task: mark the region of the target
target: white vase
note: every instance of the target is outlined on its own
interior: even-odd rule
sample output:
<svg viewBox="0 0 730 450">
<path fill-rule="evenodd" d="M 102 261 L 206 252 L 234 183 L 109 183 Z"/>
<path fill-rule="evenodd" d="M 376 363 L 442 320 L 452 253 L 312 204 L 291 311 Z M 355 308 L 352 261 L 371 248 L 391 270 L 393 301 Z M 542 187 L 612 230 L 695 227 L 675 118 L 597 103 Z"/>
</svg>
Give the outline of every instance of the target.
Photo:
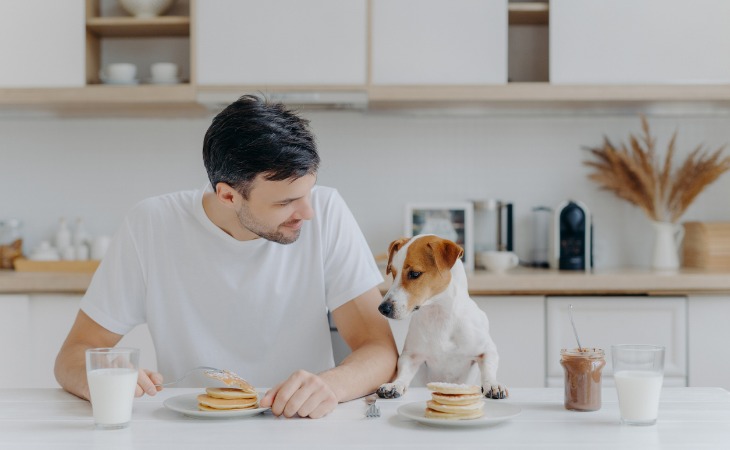
<svg viewBox="0 0 730 450">
<path fill-rule="evenodd" d="M 684 235 L 684 229 L 681 225 L 667 222 L 652 222 L 654 230 L 654 245 L 652 265 L 652 269 L 667 270 L 678 269 L 680 265 L 679 258 L 679 248 Z"/>
</svg>

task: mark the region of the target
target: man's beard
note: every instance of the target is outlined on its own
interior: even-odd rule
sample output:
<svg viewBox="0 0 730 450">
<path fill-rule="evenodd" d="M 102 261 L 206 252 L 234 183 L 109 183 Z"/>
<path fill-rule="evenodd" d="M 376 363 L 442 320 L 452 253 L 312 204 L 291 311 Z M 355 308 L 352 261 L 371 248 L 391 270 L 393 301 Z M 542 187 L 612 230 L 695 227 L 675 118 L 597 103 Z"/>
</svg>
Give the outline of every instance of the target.
<svg viewBox="0 0 730 450">
<path fill-rule="evenodd" d="M 299 237 L 301 229 L 293 230 L 294 236 L 288 236 L 278 230 L 280 225 L 273 229 L 268 228 L 256 220 L 250 213 L 249 209 L 245 205 L 236 212 L 240 225 L 260 237 L 270 241 L 285 245 L 295 242 Z"/>
</svg>

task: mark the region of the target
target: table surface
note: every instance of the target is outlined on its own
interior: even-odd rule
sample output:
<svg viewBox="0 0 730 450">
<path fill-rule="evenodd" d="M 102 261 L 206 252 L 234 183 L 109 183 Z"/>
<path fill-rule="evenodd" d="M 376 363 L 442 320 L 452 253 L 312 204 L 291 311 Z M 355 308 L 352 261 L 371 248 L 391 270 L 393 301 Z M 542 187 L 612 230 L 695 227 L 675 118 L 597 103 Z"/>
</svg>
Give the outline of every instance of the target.
<svg viewBox="0 0 730 450">
<path fill-rule="evenodd" d="M 508 400 L 486 400 L 490 402 L 508 402 L 523 409 L 518 416 L 490 426 L 478 427 L 438 427 L 421 424 L 397 415 L 398 406 L 427 399 L 431 396 L 425 388 L 412 388 L 402 399 L 378 400 L 382 413 L 381 418 L 364 418 L 365 404 L 362 398 L 342 404 L 323 419 L 277 418 L 268 411 L 254 417 L 219 420 L 210 420 L 190 418 L 163 407 L 164 399 L 183 394 L 200 393 L 203 389 L 166 389 L 155 396 L 136 399 L 131 427 L 121 430 L 94 430 L 90 404 L 59 389 L 0 389 L 0 449 L 148 449 L 157 448 L 186 449 L 217 448 L 416 448 L 475 448 L 596 449 L 637 448 L 730 449 L 730 392 L 719 388 L 665 388 L 662 392 L 658 423 L 653 427 L 634 427 L 620 424 L 615 389 L 604 388 L 602 409 L 595 412 L 574 412 L 563 409 L 563 389 L 550 388 L 512 389 Z"/>
</svg>

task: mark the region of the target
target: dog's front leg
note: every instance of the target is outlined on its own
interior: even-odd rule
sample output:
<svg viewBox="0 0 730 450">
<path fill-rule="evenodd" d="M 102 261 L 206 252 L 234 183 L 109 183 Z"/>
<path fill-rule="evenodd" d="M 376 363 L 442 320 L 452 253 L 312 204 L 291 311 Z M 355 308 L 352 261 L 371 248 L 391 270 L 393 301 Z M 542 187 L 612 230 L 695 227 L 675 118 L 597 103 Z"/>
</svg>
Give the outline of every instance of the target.
<svg viewBox="0 0 730 450">
<path fill-rule="evenodd" d="M 481 374 L 482 390 L 485 397 L 496 399 L 503 399 L 508 397 L 508 391 L 506 387 L 499 384 L 496 377 L 497 369 L 499 361 L 499 357 L 495 347 L 492 345 L 487 351 L 477 356 L 477 362 L 479 366 Z"/>
<path fill-rule="evenodd" d="M 421 365 L 426 359 L 422 356 L 408 353 L 404 353 L 398 358 L 396 379 L 391 383 L 385 383 L 378 388 L 377 393 L 380 398 L 397 398 L 403 395 Z"/>
</svg>

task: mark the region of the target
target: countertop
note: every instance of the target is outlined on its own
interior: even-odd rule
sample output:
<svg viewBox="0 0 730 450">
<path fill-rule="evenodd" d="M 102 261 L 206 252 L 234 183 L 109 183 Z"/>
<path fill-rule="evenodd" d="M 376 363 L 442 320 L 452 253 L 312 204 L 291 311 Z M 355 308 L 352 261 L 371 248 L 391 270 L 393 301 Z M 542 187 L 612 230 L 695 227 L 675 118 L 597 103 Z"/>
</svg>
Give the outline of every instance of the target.
<svg viewBox="0 0 730 450">
<path fill-rule="evenodd" d="M 487 400 L 486 413 L 494 402 L 510 403 L 522 409 L 518 415 L 496 423 L 465 427 L 427 425 L 399 416 L 398 407 L 413 403 L 420 407 L 430 395 L 426 388 L 412 388 L 400 399 L 377 401 L 382 412 L 381 418 L 364 418 L 366 406 L 362 398 L 341 404 L 323 419 L 277 418 L 267 411 L 252 417 L 221 420 L 191 418 L 165 408 L 162 402 L 169 397 L 201 393 L 203 389 L 166 389 L 154 397 L 135 399 L 131 427 L 121 430 L 94 430 L 90 404 L 59 389 L 0 389 L 0 448 L 17 449 L 148 449 L 255 448 L 340 449 L 345 448 L 376 449 L 391 448 L 428 449 L 463 448 L 596 449 L 726 449 L 730 440 L 730 393 L 720 388 L 664 388 L 661 394 L 657 425 L 645 427 L 634 427 L 620 424 L 616 393 L 614 388 L 603 388 L 602 409 L 594 412 L 574 412 L 563 409 L 563 388 L 513 388 L 507 400 Z"/>
<path fill-rule="evenodd" d="M 700 294 L 730 294 L 730 272 L 709 271 L 686 269 L 665 272 L 642 269 L 618 269 L 589 272 L 575 272 L 525 268 L 521 267 L 499 274 L 482 271 L 475 271 L 469 275 L 469 289 L 472 295 L 618 295 L 677 295 Z M 27 293 L 60 293 L 83 294 L 91 281 L 92 275 L 84 273 L 0 271 L 0 294 Z M 379 286 L 384 293 L 390 284 L 390 276 L 383 276 L 387 280 Z"/>
</svg>

